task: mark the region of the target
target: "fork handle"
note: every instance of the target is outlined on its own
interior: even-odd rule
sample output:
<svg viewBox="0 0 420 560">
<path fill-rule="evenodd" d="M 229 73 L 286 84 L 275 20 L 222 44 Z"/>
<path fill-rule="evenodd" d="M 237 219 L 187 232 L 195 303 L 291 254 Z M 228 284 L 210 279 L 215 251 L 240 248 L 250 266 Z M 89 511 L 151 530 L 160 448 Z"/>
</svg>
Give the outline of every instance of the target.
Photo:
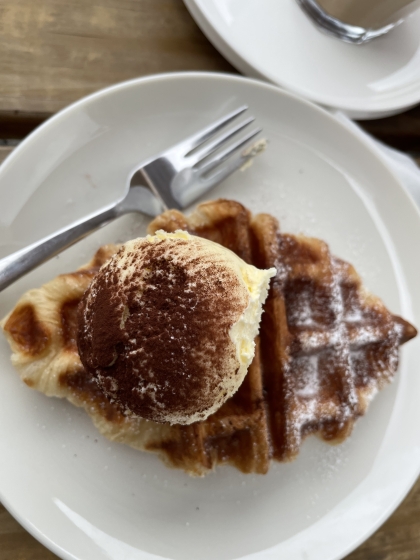
<svg viewBox="0 0 420 560">
<path fill-rule="evenodd" d="M 127 210 L 118 204 L 104 210 L 54 234 L 30 245 L 0 260 L 0 291 L 4 290 L 8 286 L 38 266 L 50 259 L 96 230 L 107 224 L 127 211 Z"/>
</svg>

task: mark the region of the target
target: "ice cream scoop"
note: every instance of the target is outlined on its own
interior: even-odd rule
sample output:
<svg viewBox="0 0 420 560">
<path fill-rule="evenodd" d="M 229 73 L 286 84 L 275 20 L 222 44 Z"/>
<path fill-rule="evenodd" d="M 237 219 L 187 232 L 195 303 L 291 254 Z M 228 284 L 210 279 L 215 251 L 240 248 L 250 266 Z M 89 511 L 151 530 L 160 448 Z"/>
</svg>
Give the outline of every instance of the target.
<svg viewBox="0 0 420 560">
<path fill-rule="evenodd" d="M 263 304 L 267 296 L 270 278 L 275 274 L 275 269 L 260 270 L 248 264 L 223 246 L 180 230 L 173 233 L 160 232 L 127 242 L 100 270 L 85 293 L 79 309 L 78 349 L 84 367 L 93 374 L 102 390 L 128 415 L 134 415 L 158 422 L 188 424 L 204 419 L 217 410 L 240 386 L 254 355 L 255 347 L 254 340 L 258 332 Z"/>
</svg>

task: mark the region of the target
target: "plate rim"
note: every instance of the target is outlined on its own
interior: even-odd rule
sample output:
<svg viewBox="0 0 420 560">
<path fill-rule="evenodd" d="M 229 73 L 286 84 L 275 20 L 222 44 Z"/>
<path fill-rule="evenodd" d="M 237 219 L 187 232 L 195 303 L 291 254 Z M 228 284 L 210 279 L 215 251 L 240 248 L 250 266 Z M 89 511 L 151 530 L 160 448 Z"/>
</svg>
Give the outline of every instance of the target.
<svg viewBox="0 0 420 560">
<path fill-rule="evenodd" d="M 285 96 L 304 104 L 314 111 L 331 120 L 345 132 L 361 144 L 392 178 L 394 185 L 406 199 L 416 214 L 417 219 L 420 224 L 420 210 L 393 170 L 368 138 L 362 137 L 339 120 L 329 111 L 294 93 L 258 79 L 217 72 L 195 71 L 185 71 L 154 74 L 125 81 L 103 88 L 84 97 L 64 108 L 52 116 L 23 140 L 4 161 L 0 166 L 0 182 L 2 172 L 9 162 L 19 157 L 26 145 L 37 140 L 44 130 L 57 123 L 74 110 L 105 95 L 112 94 L 128 87 L 150 82 L 164 82 L 168 80 L 196 79 L 219 80 L 251 83 L 260 88 L 270 90 L 277 95 Z M 65 560 L 82 560 L 59 546 L 25 517 L 4 497 L 0 486 L 0 501 L 11 514 L 31 535 L 48 549 Z M 399 494 L 366 533 L 362 535 L 349 544 L 346 550 L 328 559 L 339 560 L 354 550 L 369 538 L 390 516 L 405 498 L 420 474 L 420 460 L 415 475 L 405 481 L 404 491 Z M 249 556 L 249 560 L 258 558 L 269 557 L 271 549 L 265 549 Z M 157 560 L 165 560 L 157 555 L 150 555 Z M 273 548 L 277 547 L 283 543 L 277 543 Z M 321 517 L 314 525 L 322 521 Z M 296 538 L 298 534 L 287 540 Z M 243 560 L 248 560 L 246 555 Z"/>
<path fill-rule="evenodd" d="M 218 51 L 236 68 L 242 73 L 250 77 L 264 80 L 286 91 L 292 91 L 295 95 L 325 107 L 344 112 L 354 119 L 374 119 L 388 117 L 410 109 L 420 102 L 420 86 L 410 95 L 394 97 L 386 103 L 377 103 L 364 104 L 356 99 L 348 98 L 344 100 L 313 94 L 307 90 L 286 84 L 262 68 L 256 63 L 250 63 L 228 40 L 211 22 L 207 16 L 199 0 L 182 0 L 196 23 L 204 34 Z M 378 104 L 382 105 L 377 108 Z"/>
</svg>

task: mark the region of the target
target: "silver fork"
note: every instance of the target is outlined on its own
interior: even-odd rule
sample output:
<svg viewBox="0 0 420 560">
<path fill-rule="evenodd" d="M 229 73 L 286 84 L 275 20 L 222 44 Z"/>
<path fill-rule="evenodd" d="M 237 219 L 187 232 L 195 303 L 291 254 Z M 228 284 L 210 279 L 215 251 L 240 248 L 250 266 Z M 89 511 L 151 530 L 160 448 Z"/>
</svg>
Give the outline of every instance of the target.
<svg viewBox="0 0 420 560">
<path fill-rule="evenodd" d="M 228 114 L 154 158 L 145 162 L 132 173 L 126 195 L 118 202 L 56 233 L 30 245 L 0 260 L 0 291 L 24 275 L 96 230 L 123 215 L 132 212 L 139 212 L 154 216 L 169 208 L 183 209 L 200 196 L 218 184 L 239 168 L 246 164 L 255 154 L 251 141 L 262 129 L 255 129 L 243 134 L 245 128 L 255 120 L 252 116 L 229 127 L 228 125 L 248 109 L 245 105 Z"/>
</svg>

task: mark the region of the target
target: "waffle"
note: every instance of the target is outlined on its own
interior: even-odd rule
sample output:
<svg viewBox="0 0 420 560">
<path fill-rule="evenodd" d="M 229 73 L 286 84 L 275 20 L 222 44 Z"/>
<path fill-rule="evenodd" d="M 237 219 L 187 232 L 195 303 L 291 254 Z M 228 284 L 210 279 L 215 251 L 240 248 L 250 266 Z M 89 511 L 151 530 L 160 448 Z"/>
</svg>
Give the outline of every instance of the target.
<svg viewBox="0 0 420 560">
<path fill-rule="evenodd" d="M 268 214 L 253 216 L 238 202 L 219 200 L 200 205 L 189 218 L 174 210 L 163 213 L 150 224 L 148 231 L 184 229 L 228 247 L 247 262 L 262 268 L 276 267 L 278 271 L 267 299 L 254 359 L 240 388 L 219 410 L 204 421 L 186 426 L 171 426 L 125 416 L 102 395 L 95 382 L 83 369 L 76 348 L 76 309 L 85 289 L 101 265 L 117 250 L 116 246 L 102 246 L 91 262 L 74 273 L 61 275 L 39 289 L 29 291 L 20 299 L 15 308 L 1 323 L 13 351 L 12 361 L 26 384 L 51 396 L 67 398 L 74 405 L 84 407 L 101 433 L 111 440 L 156 453 L 171 466 L 181 468 L 190 474 L 203 476 L 220 464 L 229 463 L 243 472 L 267 473 L 271 460 L 287 461 L 295 458 L 305 437 L 314 433 L 329 443 L 339 443 L 349 436 L 357 418 L 363 415 L 376 392 L 392 379 L 397 369 L 399 345 L 416 336 L 416 328 L 387 310 L 381 301 L 363 288 L 359 277 L 351 265 L 331 255 L 324 241 L 280 233 L 277 221 Z"/>
</svg>

